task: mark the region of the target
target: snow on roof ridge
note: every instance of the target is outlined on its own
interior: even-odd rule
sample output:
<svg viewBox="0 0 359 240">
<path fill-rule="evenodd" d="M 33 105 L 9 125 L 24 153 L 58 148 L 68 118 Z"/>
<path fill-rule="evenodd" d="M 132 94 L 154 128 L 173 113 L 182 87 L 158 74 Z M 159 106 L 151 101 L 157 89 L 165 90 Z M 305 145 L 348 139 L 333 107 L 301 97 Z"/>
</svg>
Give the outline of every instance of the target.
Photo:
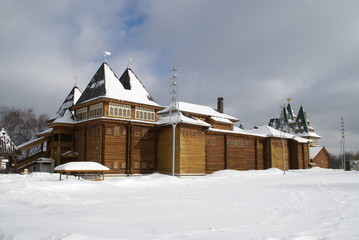
<svg viewBox="0 0 359 240">
<path fill-rule="evenodd" d="M 267 125 L 264 125 L 260 127 L 256 129 L 247 130 L 249 131 L 247 132 L 258 134 L 260 134 L 266 137 L 275 137 L 280 138 L 278 137 L 283 137 L 287 139 L 292 139 L 298 142 L 305 143 L 303 142 L 308 142 L 309 140 L 300 137 L 289 133 L 282 132 L 274 128 Z"/>
<path fill-rule="evenodd" d="M 179 112 L 179 121 L 180 123 L 184 123 L 196 125 L 207 127 L 210 127 L 213 126 L 206 122 L 196 118 L 192 118 L 184 115 L 183 113 Z M 169 113 L 166 114 L 158 115 L 157 125 L 166 125 L 171 124 L 171 121 Z M 173 114 L 172 118 L 176 118 L 175 114 L 174 116 Z"/>
<path fill-rule="evenodd" d="M 187 112 L 197 114 L 213 117 L 216 117 L 228 119 L 234 121 L 238 121 L 240 120 L 236 118 L 227 114 L 221 113 L 212 108 L 208 106 L 197 104 L 180 101 L 179 104 L 179 110 L 183 112 Z M 169 106 L 168 106 L 162 111 L 160 112 L 164 113 L 169 111 Z"/>
<path fill-rule="evenodd" d="M 69 109 L 66 109 L 62 117 L 60 117 L 56 118 L 54 122 L 52 123 L 66 123 L 71 124 L 75 123 L 74 117 L 72 113 Z"/>
</svg>

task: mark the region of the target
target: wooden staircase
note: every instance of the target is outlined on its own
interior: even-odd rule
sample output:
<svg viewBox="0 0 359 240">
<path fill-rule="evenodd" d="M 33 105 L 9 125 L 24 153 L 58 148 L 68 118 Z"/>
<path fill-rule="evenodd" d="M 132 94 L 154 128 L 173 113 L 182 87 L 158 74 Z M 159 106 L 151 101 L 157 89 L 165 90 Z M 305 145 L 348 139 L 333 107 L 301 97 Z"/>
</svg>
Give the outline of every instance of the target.
<svg viewBox="0 0 359 240">
<path fill-rule="evenodd" d="M 36 163 L 37 159 L 41 158 L 46 156 L 46 152 L 40 152 L 31 156 L 16 163 L 14 167 L 11 170 L 12 173 L 20 173 L 23 169 L 31 167 L 32 165 Z"/>
</svg>

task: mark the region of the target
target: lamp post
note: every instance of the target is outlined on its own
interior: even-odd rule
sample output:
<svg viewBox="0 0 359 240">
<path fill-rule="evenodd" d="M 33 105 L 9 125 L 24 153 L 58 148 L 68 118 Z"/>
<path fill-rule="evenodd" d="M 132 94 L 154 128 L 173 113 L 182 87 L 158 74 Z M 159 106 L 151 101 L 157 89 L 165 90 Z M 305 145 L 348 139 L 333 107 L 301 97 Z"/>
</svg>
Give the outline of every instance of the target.
<svg viewBox="0 0 359 240">
<path fill-rule="evenodd" d="M 177 67 L 172 67 L 171 69 L 170 84 L 170 120 L 172 127 L 172 176 L 175 176 L 175 168 L 176 146 L 176 127 L 179 121 L 179 71 Z"/>
<path fill-rule="evenodd" d="M 345 119 L 341 118 L 341 130 L 342 134 L 341 145 L 342 163 L 343 169 L 345 172 L 346 168 L 345 151 L 345 137 L 344 124 L 344 120 Z"/>
</svg>

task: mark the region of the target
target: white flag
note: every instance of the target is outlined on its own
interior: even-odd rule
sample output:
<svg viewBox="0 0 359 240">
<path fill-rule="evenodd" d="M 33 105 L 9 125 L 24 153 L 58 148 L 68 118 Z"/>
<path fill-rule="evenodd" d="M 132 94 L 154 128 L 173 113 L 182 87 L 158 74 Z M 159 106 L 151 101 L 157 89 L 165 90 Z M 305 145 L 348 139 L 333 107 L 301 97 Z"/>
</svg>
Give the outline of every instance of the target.
<svg viewBox="0 0 359 240">
<path fill-rule="evenodd" d="M 105 51 L 104 50 L 104 54 L 109 56 L 110 54 L 111 56 L 111 52 Z"/>
</svg>

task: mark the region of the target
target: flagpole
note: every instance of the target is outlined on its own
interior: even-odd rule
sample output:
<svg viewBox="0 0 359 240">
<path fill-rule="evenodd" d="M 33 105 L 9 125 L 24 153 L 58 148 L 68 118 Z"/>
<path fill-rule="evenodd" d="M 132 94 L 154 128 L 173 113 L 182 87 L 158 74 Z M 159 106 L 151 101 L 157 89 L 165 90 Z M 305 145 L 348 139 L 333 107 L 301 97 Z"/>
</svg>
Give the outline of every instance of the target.
<svg viewBox="0 0 359 240">
<path fill-rule="evenodd" d="M 104 61 L 106 64 L 106 59 L 107 61 L 106 56 L 110 56 L 111 54 L 111 52 L 105 51 L 103 51 L 104 55 Z"/>
</svg>

